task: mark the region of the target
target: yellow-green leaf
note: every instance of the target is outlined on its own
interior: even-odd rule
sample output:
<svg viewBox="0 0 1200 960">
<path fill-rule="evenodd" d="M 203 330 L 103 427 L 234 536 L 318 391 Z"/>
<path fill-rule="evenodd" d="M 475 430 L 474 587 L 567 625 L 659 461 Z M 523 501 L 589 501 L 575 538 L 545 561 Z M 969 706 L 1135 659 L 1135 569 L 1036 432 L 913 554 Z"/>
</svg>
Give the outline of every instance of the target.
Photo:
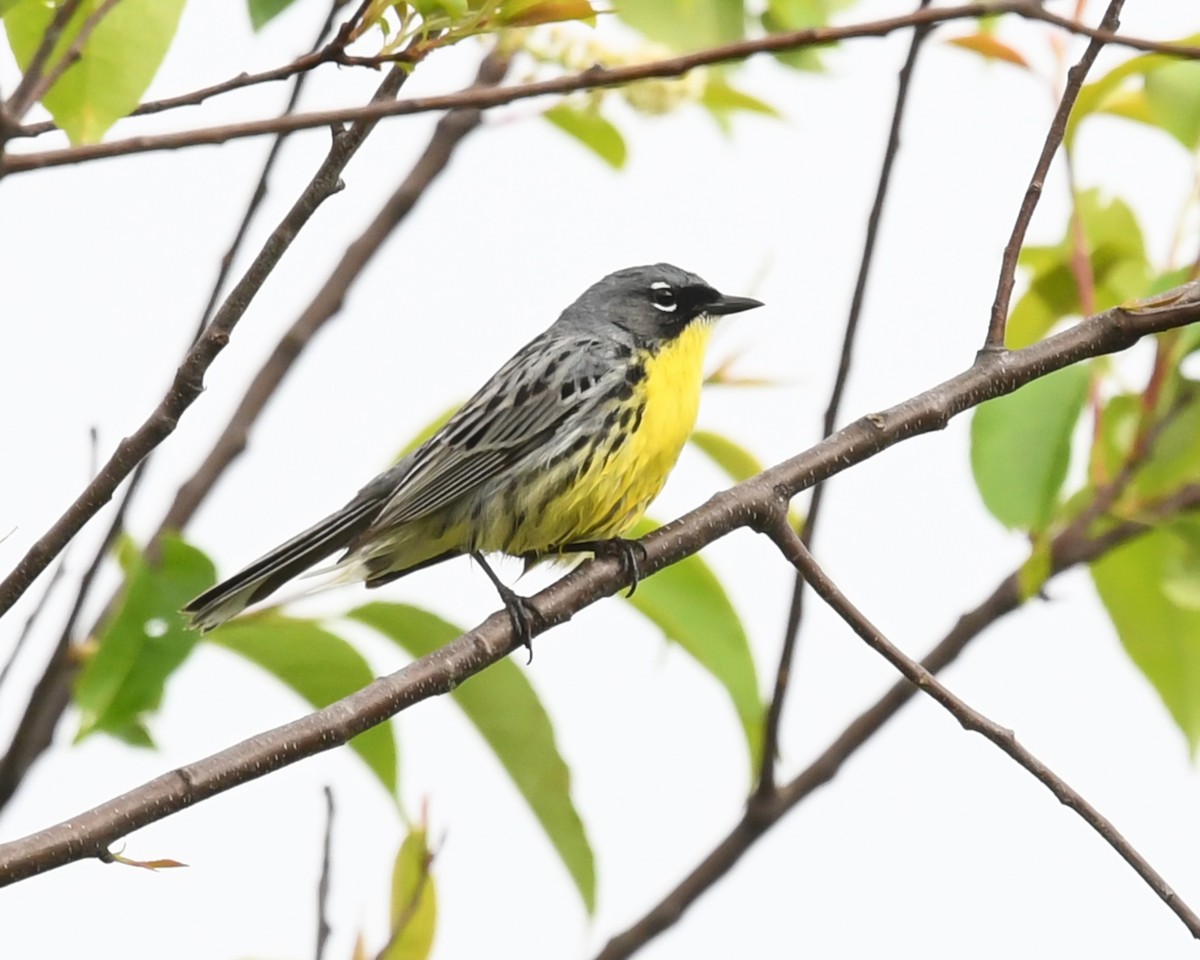
<svg viewBox="0 0 1200 960">
<path fill-rule="evenodd" d="M 404 840 L 394 862 L 390 903 L 390 941 L 380 955 L 380 960 L 426 960 L 431 952 L 436 930 L 437 914 L 437 895 L 432 869 L 433 855 L 429 848 L 425 828 L 411 830 Z"/>
<path fill-rule="evenodd" d="M 763 705 L 759 694 L 756 670 L 743 625 L 718 578 L 700 556 L 690 556 L 642 581 L 628 601 L 662 631 L 668 640 L 676 642 L 725 688 L 745 734 L 752 778 L 758 768 L 762 744 Z M 643 536 L 659 525 L 643 519 L 631 536 Z"/>
<path fill-rule="evenodd" d="M 545 119 L 589 149 L 605 162 L 616 169 L 623 168 L 627 158 L 627 147 L 619 130 L 600 113 L 598 109 L 590 108 L 579 109 L 563 104 L 546 111 L 543 115 Z"/>
<path fill-rule="evenodd" d="M 153 746 L 142 717 L 160 706 L 167 678 L 182 664 L 200 636 L 187 628 L 178 609 L 212 582 L 216 573 L 210 560 L 201 551 L 170 535 L 161 542 L 161 562 L 150 565 L 129 539 L 121 542 L 117 553 L 126 578 L 119 607 L 96 639 L 96 649 L 77 677 L 73 695 L 80 712 L 79 739 L 98 729 L 137 746 Z"/>
<path fill-rule="evenodd" d="M 524 672 L 510 660 L 503 660 L 456 688 L 451 695 L 487 742 L 540 823 L 571 876 L 589 913 L 595 909 L 595 858 L 570 793 L 570 772 L 558 749 L 551 721 Z M 374 602 L 351 611 L 347 616 L 374 629 L 416 657 L 424 656 L 462 634 L 461 629 L 424 610 L 403 604 Z"/>
<path fill-rule="evenodd" d="M 1180 571 L 1189 568 L 1195 576 L 1195 566 L 1186 559 L 1190 552 L 1194 561 L 1194 533 L 1181 536 L 1170 527 L 1151 532 L 1107 553 L 1091 566 L 1093 580 L 1127 653 L 1156 690 L 1185 737 L 1193 756 L 1200 741 L 1200 610 L 1174 602 L 1181 589 Z"/>
<path fill-rule="evenodd" d="M 1131 209 L 1122 200 L 1104 198 L 1097 189 L 1080 192 L 1076 199 L 1076 214 L 1080 217 L 1090 262 L 1095 310 L 1103 310 L 1145 294 L 1150 280 L 1150 270 L 1139 225 Z M 1006 330 L 1006 346 L 1016 350 L 1039 340 L 1060 320 L 1083 313 L 1078 278 L 1071 266 L 1077 242 L 1069 222 L 1062 241 L 1053 246 L 1030 246 L 1020 252 L 1020 265 L 1030 272 L 1029 288 L 1012 310 Z"/>
<path fill-rule="evenodd" d="M 313 621 L 288 617 L 271 610 L 256 615 L 244 616 L 221 626 L 205 635 L 206 639 L 251 661 L 293 690 L 314 707 L 321 708 L 370 684 L 375 678 L 375 673 L 362 655 L 345 640 L 323 629 Z M 388 722 L 369 729 L 351 739 L 348 744 L 363 760 L 391 795 L 395 796 L 398 777 L 397 749 L 393 726 Z"/>
<path fill-rule="evenodd" d="M 132 112 L 155 75 L 173 38 L 185 0 L 121 0 L 106 13 L 84 44 L 79 58 L 41 100 L 56 122 L 75 144 L 98 142 L 113 123 Z M 21 68 L 26 69 L 53 17 L 56 5 L 37 0 L 18 0 L 4 11 L 4 25 L 14 54 Z M 48 63 L 57 64 L 72 46 L 86 20 L 99 8 L 103 0 L 83 0 L 64 30 Z"/>
<path fill-rule="evenodd" d="M 1072 434 L 1087 395 L 1091 373 L 1088 364 L 1076 364 L 1034 381 L 1011 394 L 981 404 L 973 415 L 971 429 L 971 464 L 976 485 L 988 510 L 1005 526 L 1032 531 L 1044 530 L 1054 515 L 1069 465 Z"/>
</svg>

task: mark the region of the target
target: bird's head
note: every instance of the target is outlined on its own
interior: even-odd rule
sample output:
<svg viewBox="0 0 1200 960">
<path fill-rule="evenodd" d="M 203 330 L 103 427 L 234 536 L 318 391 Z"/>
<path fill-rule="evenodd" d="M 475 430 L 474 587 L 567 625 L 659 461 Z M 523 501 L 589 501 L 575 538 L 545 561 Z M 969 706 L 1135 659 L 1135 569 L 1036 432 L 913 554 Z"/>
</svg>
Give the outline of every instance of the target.
<svg viewBox="0 0 1200 960">
<path fill-rule="evenodd" d="M 720 316 L 748 310 L 762 305 L 759 300 L 722 294 L 698 276 L 669 264 L 660 263 L 627 268 L 608 275 L 588 289 L 563 314 L 559 322 L 579 325 L 590 330 L 603 330 L 603 325 L 612 324 L 631 334 L 640 342 L 652 347 L 674 339 L 694 322 L 713 322 Z"/>
</svg>

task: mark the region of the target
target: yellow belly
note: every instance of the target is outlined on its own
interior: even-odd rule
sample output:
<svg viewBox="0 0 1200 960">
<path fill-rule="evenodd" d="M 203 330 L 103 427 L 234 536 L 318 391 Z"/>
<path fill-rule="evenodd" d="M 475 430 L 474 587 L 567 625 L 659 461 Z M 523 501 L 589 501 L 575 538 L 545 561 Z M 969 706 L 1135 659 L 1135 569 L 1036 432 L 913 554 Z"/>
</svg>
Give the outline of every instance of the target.
<svg viewBox="0 0 1200 960">
<path fill-rule="evenodd" d="M 696 421 L 703 376 L 703 357 L 713 326 L 695 321 L 678 337 L 642 360 L 647 371 L 629 403 L 642 409 L 640 417 L 631 417 L 625 438 L 606 456 L 597 456 L 566 492 L 537 511 L 538 519 L 527 518 L 526 528 L 504 548 L 513 554 L 541 553 L 572 542 L 603 539 L 625 535 L 640 519 L 664 485 L 694 427 Z M 617 438 L 614 432 L 605 447 Z"/>
</svg>

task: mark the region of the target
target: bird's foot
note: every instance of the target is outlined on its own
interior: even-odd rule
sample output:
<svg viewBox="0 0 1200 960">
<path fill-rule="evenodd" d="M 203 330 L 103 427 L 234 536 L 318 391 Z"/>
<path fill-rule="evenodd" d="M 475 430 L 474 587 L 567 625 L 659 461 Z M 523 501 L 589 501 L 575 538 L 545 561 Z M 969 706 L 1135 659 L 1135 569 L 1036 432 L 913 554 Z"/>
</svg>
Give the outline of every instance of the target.
<svg viewBox="0 0 1200 960">
<path fill-rule="evenodd" d="M 472 556 L 479 564 L 491 581 L 502 601 L 508 614 L 514 637 L 528 652 L 527 664 L 532 663 L 533 650 L 532 641 L 534 633 L 544 626 L 544 618 L 529 599 L 517 593 L 502 582 L 480 553 L 476 553 Z"/>
<path fill-rule="evenodd" d="M 629 579 L 630 584 L 626 597 L 632 596 L 642 577 L 642 567 L 648 557 L 645 547 L 640 541 L 616 537 L 600 540 L 575 542 L 561 548 L 561 552 L 591 552 L 596 558 L 609 558 L 618 560 L 622 575 Z"/>
</svg>

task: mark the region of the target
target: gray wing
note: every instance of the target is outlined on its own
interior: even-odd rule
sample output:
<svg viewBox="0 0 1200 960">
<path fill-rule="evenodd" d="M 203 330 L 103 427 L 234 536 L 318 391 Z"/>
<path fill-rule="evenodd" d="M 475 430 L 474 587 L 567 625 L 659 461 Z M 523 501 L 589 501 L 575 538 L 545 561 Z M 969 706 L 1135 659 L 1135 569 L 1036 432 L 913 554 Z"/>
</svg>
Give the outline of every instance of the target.
<svg viewBox="0 0 1200 960">
<path fill-rule="evenodd" d="M 568 339 L 543 334 L 513 356 L 432 438 L 376 481 L 395 487 L 364 537 L 370 538 L 372 531 L 424 517 L 492 480 L 546 443 L 605 396 L 615 377 L 623 381 L 623 367 L 615 362 L 619 355 L 629 356 L 625 345 L 575 335 Z"/>
</svg>

